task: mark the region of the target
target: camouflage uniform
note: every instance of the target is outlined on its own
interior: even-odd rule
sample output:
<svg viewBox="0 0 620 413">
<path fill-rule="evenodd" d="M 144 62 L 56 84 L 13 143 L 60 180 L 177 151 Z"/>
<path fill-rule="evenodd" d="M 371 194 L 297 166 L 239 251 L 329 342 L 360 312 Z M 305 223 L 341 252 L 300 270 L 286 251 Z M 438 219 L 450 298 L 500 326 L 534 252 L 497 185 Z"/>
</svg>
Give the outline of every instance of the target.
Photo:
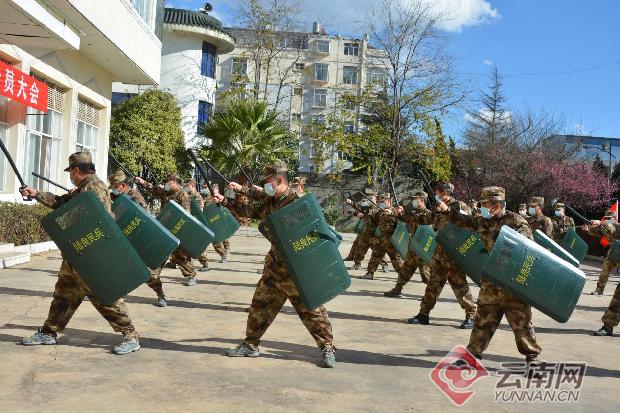
<svg viewBox="0 0 620 413">
<path fill-rule="evenodd" d="M 564 238 L 571 227 L 575 228 L 575 223 L 572 217 L 567 216 L 564 214 L 561 216 L 555 216 L 551 217 L 553 226 L 553 240 L 559 244 Z M 561 203 L 556 203 L 555 208 L 556 210 L 560 208 L 563 210 L 565 207 L 565 205 Z"/>
<path fill-rule="evenodd" d="M 386 254 L 389 256 L 394 270 L 401 276 L 403 264 L 403 259 L 394 247 L 390 239 L 394 232 L 398 222 L 398 218 L 394 213 L 392 208 L 386 208 L 377 212 L 378 223 L 381 233 L 377 240 L 368 264 L 366 278 L 372 278 L 372 276 Z M 384 199 L 390 198 L 384 195 Z M 402 277 L 407 277 L 403 273 Z"/>
<path fill-rule="evenodd" d="M 602 321 L 605 327 L 610 330 L 617 326 L 620 322 L 620 284 L 618 284 L 615 291 L 608 308 L 605 312 L 602 318 Z"/>
<path fill-rule="evenodd" d="M 488 346 L 504 315 L 513 330 L 518 351 L 525 356 L 528 361 L 535 360 L 542 351 L 536 340 L 532 319 L 531 306 L 524 303 L 508 292 L 496 286 L 488 280 L 483 279 L 477 302 L 478 306 L 473 328 L 467 349 L 479 359 Z M 525 219 L 518 214 L 506 210 L 488 220 L 480 216 L 466 216 L 453 211 L 450 218 L 456 224 L 464 228 L 477 231 L 487 250 L 491 252 L 502 226 L 506 225 L 531 239 L 532 233 Z M 505 201 L 505 190 L 500 187 L 487 187 L 482 190 L 482 200 Z"/>
<path fill-rule="evenodd" d="M 549 237 L 551 238 L 553 235 L 553 223 L 550 217 L 542 215 L 528 216 L 527 221 L 531 229 L 532 233 L 539 230 Z M 544 207 L 544 197 L 531 197 L 529 202 L 529 206 L 540 206 L 540 209 Z"/>
<path fill-rule="evenodd" d="M 43 333 L 55 336 L 64 329 L 82 302 L 85 296 L 89 298 L 90 302 L 107 321 L 116 332 L 120 332 L 128 338 L 137 339 L 138 335 L 131 321 L 126 304 L 120 299 L 110 305 L 103 305 L 98 300 L 66 258 L 63 258 L 47 319 L 41 329 Z M 108 194 L 107 185 L 94 174 L 85 178 L 76 189 L 62 196 L 58 196 L 48 192 L 39 192 L 35 198 L 39 202 L 51 208 L 55 209 L 70 201 L 74 197 L 83 192 L 93 192 L 102 203 L 107 211 L 111 214 L 111 200 Z"/>
<path fill-rule="evenodd" d="M 620 239 L 620 230 L 613 224 L 605 222 L 601 222 L 601 226 L 589 227 L 587 231 L 590 235 L 597 237 L 605 237 L 611 243 L 616 240 Z M 608 258 L 611 248 L 603 263 L 601 272 L 598 279 L 596 288 L 594 292 L 595 295 L 602 295 L 602 294 L 609 279 L 611 271 L 619 265 Z"/>
<path fill-rule="evenodd" d="M 462 309 L 465 311 L 466 319 L 472 320 L 476 312 L 476 307 L 468 284 L 464 273 L 449 256 L 444 250 L 441 245 L 437 243 L 430 267 L 430 275 L 420 307 L 420 313 L 427 316 L 434 307 L 443 288 L 448 281 Z M 421 212 L 412 218 L 414 223 L 434 226 L 435 231 L 439 231 L 448 223 L 449 219 L 450 209 L 455 208 L 459 208 L 466 213 L 470 213 L 470 209 L 465 202 L 450 198 L 447 203 L 448 210 L 444 212 L 432 212 L 428 210 Z"/>
<path fill-rule="evenodd" d="M 190 209 L 190 195 L 183 189 L 173 192 L 164 190 L 150 183 L 146 183 L 145 188 L 155 197 L 160 198 L 162 208 L 170 201 L 174 201 L 180 205 L 184 209 L 191 214 Z M 178 266 L 183 276 L 187 278 L 192 278 L 196 276 L 196 272 L 192 265 L 190 256 L 178 247 L 171 256 L 170 261 Z M 178 174 L 172 174 L 167 178 L 170 179 L 179 180 Z"/>
<path fill-rule="evenodd" d="M 256 287 L 248 315 L 245 342 L 254 348 L 258 347 L 260 340 L 277 315 L 288 298 L 297 312 L 299 317 L 315 340 L 320 349 L 333 348 L 332 327 L 325 307 L 321 306 L 315 309 L 309 309 L 302 303 L 297 289 L 287 270 L 286 266 L 268 229 L 264 225 L 264 234 L 271 244 L 271 248 L 266 257 L 263 274 Z M 265 192 L 249 188 L 243 188 L 240 192 L 256 202 L 245 204 L 234 204 L 229 206 L 241 215 L 264 221 L 269 214 L 295 201 L 300 196 L 290 188 L 277 198 L 268 196 Z"/>
</svg>

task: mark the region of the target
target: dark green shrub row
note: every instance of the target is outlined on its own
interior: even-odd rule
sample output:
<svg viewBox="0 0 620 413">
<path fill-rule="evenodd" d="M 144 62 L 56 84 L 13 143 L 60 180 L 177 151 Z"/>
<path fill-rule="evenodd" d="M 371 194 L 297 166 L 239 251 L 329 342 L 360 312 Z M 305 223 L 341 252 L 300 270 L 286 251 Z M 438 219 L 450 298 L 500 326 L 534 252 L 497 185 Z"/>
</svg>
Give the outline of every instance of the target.
<svg viewBox="0 0 620 413">
<path fill-rule="evenodd" d="M 26 204 L 7 202 L 0 202 L 0 243 L 13 243 L 16 245 L 21 245 L 49 241 L 49 237 L 42 227 L 40 222 L 43 217 L 48 214 L 51 210 L 39 204 Z"/>
</svg>

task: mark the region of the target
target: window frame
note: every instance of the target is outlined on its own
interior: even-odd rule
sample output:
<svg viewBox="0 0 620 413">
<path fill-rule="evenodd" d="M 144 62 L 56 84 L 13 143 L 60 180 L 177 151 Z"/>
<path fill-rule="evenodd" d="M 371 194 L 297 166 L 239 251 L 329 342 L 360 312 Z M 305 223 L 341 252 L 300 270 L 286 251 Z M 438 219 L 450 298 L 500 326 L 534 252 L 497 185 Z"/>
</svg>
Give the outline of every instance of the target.
<svg viewBox="0 0 620 413">
<path fill-rule="evenodd" d="M 198 103 L 197 129 L 197 133 L 200 133 L 200 130 L 203 123 L 206 125 L 208 122 L 213 109 L 213 104 L 210 102 L 199 100 Z M 206 117 L 206 122 L 205 120 Z"/>
<path fill-rule="evenodd" d="M 315 63 L 314 77 L 315 81 L 325 82 L 329 82 L 329 64 L 325 63 Z M 319 67 L 323 68 L 325 69 L 320 71 L 323 72 L 324 70 L 325 78 L 323 79 L 319 79 Z"/>
<path fill-rule="evenodd" d="M 248 64 L 248 60 L 247 58 L 239 57 L 234 57 L 232 58 L 231 71 L 231 76 L 247 76 Z M 245 63 L 240 66 L 244 70 L 238 74 L 235 70 L 235 66 L 239 67 L 240 62 L 241 63 Z"/>
<path fill-rule="evenodd" d="M 327 106 L 327 89 L 323 88 L 316 88 L 314 89 L 313 90 L 313 96 L 312 107 L 317 108 L 326 108 Z M 323 100 L 322 106 L 321 104 L 317 105 L 317 93 L 318 91 L 322 91 L 322 93 L 318 93 L 319 95 L 323 95 L 322 101 Z"/>
<path fill-rule="evenodd" d="M 355 66 L 343 66 L 343 84 L 353 85 L 357 85 L 359 81 L 359 71 L 357 67 Z M 351 79 L 347 79 L 347 74 L 349 74 Z M 349 80 L 351 81 L 346 81 Z"/>
<path fill-rule="evenodd" d="M 201 75 L 215 80 L 216 75 L 217 53 L 217 47 L 209 42 L 203 41 L 202 43 L 201 66 Z"/>
<path fill-rule="evenodd" d="M 44 132 L 37 129 L 30 129 L 27 117 L 26 124 L 25 167 L 25 169 L 29 169 L 32 149 L 31 135 L 37 138 L 38 153 L 33 161 L 37 173 L 47 176 L 52 180 L 56 180 L 58 171 L 60 147 L 62 140 L 62 134 L 63 130 L 62 125 L 64 113 L 53 109 L 49 107 L 47 113 L 27 107 L 27 116 L 34 116 L 38 117 L 47 116 L 51 116 L 53 112 L 58 115 L 57 121 L 59 122 L 58 136 L 54 136 L 50 129 L 50 133 Z M 26 183 L 38 190 L 49 190 L 51 185 L 27 173 L 25 177 Z M 46 144 L 50 149 L 45 153 L 46 169 L 41 171 L 41 150 L 44 139 L 47 140 Z M 47 122 L 54 122 L 52 120 Z"/>
<path fill-rule="evenodd" d="M 349 43 L 344 43 L 344 55 L 347 56 L 359 56 L 359 48 L 360 44 L 357 42 L 347 42 Z"/>
<path fill-rule="evenodd" d="M 329 54 L 330 52 L 330 40 L 328 39 L 317 39 L 315 42 L 315 48 L 316 52 L 321 53 Z M 325 47 L 326 45 L 326 51 L 321 49 L 325 49 L 324 45 Z"/>
</svg>

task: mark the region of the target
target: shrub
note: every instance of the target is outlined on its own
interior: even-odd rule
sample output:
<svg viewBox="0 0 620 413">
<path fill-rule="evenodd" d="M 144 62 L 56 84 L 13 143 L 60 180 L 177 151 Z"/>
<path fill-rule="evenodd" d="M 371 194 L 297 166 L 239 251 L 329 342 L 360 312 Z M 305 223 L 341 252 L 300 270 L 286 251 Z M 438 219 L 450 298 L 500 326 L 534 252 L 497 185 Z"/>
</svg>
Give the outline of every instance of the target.
<svg viewBox="0 0 620 413">
<path fill-rule="evenodd" d="M 328 197 L 321 203 L 321 207 L 324 215 L 328 224 L 334 226 L 341 215 L 341 212 L 337 204 L 338 196 L 340 195 L 335 194 Z"/>
<path fill-rule="evenodd" d="M 41 225 L 41 219 L 51 211 L 49 209 L 39 204 L 32 205 L 19 203 L 5 202 L 0 202 L 0 242 L 9 243 L 13 243 L 16 245 L 21 245 L 41 242 L 51 240 Z"/>
</svg>

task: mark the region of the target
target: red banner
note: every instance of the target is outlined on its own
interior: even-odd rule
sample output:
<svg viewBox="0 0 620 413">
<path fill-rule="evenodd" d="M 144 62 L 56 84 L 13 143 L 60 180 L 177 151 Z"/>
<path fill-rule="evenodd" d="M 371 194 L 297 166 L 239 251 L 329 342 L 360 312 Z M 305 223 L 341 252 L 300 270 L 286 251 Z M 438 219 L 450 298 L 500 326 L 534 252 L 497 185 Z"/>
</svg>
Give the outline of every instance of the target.
<svg viewBox="0 0 620 413">
<path fill-rule="evenodd" d="M 4 96 L 41 111 L 47 112 L 48 102 L 48 86 L 44 83 L 1 61 L 0 62 L 0 95 Z"/>
</svg>

